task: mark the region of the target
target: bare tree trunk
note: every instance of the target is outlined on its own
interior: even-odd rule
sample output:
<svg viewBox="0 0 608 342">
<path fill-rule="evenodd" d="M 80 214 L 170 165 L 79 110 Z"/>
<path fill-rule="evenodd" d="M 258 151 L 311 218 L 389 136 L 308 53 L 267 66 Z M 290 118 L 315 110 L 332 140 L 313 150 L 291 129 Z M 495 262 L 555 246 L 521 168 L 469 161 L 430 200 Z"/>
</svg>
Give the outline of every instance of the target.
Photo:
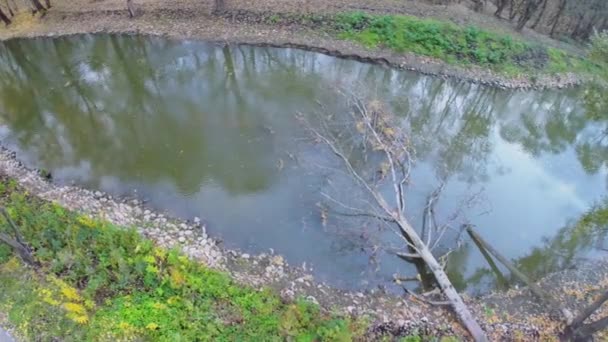
<svg viewBox="0 0 608 342">
<path fill-rule="evenodd" d="M 482 12 L 484 7 L 484 3 L 483 0 L 473 0 L 474 4 L 474 6 L 473 8 L 475 12 Z"/>
<path fill-rule="evenodd" d="M 45 0 L 46 8 L 49 9 L 52 7 L 51 0 Z"/>
<path fill-rule="evenodd" d="M 536 29 L 537 25 L 538 26 L 542 19 L 545 11 L 547 7 L 548 0 L 541 0 L 542 2 L 542 6 L 538 16 L 536 20 L 531 27 L 532 29 Z"/>
<path fill-rule="evenodd" d="M 46 8 L 41 4 L 39 0 L 30 0 L 31 3 L 33 7 L 34 11 L 34 13 L 37 12 L 42 12 L 42 13 L 46 12 Z"/>
<path fill-rule="evenodd" d="M 133 7 L 132 0 L 126 0 L 126 4 L 130 19 L 135 17 L 135 13 Z"/>
<path fill-rule="evenodd" d="M 582 32 L 584 31 L 585 23 L 585 14 L 579 14 L 577 17 L 576 23 L 570 35 L 571 38 L 576 39 L 580 37 Z"/>
<path fill-rule="evenodd" d="M 604 302 L 608 301 L 608 291 L 606 291 L 601 295 L 589 306 L 582 311 L 573 321 L 571 325 L 575 326 L 581 324 L 598 309 L 599 309 Z"/>
<path fill-rule="evenodd" d="M 28 264 L 35 265 L 36 263 L 32 256 L 27 248 L 5 234 L 0 232 L 0 241 L 5 243 L 14 249 L 22 260 Z"/>
<path fill-rule="evenodd" d="M 602 21 L 604 20 L 603 16 L 594 15 L 589 21 L 588 23 L 580 33 L 579 36 L 582 40 L 588 40 L 596 29 L 597 29 L 597 25 Z"/>
<path fill-rule="evenodd" d="M 507 280 L 492 258 L 488 251 L 484 246 L 480 240 L 476 239 L 474 235 L 472 235 L 470 230 L 466 229 L 469 235 L 490 266 L 490 267 L 495 274 L 497 278 L 498 283 L 501 288 L 509 285 Z"/>
<path fill-rule="evenodd" d="M 487 341 L 486 335 L 452 284 L 443 268 L 432 253 L 430 243 L 430 235 L 426 235 L 427 242 L 425 243 L 406 217 L 404 186 L 409 177 L 409 155 L 407 139 L 396 133 L 394 127 L 389 127 L 389 123 L 373 109 L 369 110 L 360 99 L 356 98 L 352 102 L 356 112 L 353 117 L 357 123 L 357 131 L 373 146 L 385 156 L 388 167 L 387 175 L 391 180 L 396 207 L 389 205 L 384 196 L 357 171 L 332 133 L 328 133 L 327 126 L 324 126 L 327 136 L 312 128 L 311 130 L 319 140 L 325 142 L 334 154 L 340 158 L 347 171 L 371 198 L 383 215 L 380 219 L 394 223 L 398 234 L 403 237 L 404 241 L 416 253 L 410 253 L 409 256 L 420 258 L 424 261 L 460 321 L 467 329 L 475 341 L 483 342 Z M 407 254 L 402 252 L 401 257 Z M 371 215 L 378 218 L 377 214 Z"/>
<path fill-rule="evenodd" d="M 540 0 L 526 0 L 523 10 L 517 24 L 517 30 L 520 31 L 523 29 L 531 18 L 538 7 L 539 3 Z"/>
<path fill-rule="evenodd" d="M 589 341 L 593 341 L 592 336 L 597 332 L 606 329 L 608 326 L 608 317 L 605 317 L 597 321 L 584 325 L 578 330 L 578 334 L 574 336 L 574 341 L 577 342 Z"/>
<path fill-rule="evenodd" d="M 10 16 L 10 17 L 14 17 L 14 13 L 12 8 L 11 7 L 11 6 L 8 1 L 9 0 L 5 0 L 5 4 Z"/>
<path fill-rule="evenodd" d="M 520 271 L 506 258 L 496 250 L 474 231 L 471 226 L 467 226 L 467 231 L 471 237 L 473 239 L 495 257 L 500 262 L 509 269 L 512 274 L 525 283 L 534 295 L 543 300 L 550 305 L 552 309 L 560 312 L 564 317 L 568 324 L 572 319 L 572 314 L 567 309 L 563 309 L 557 302 L 524 274 Z"/>
<path fill-rule="evenodd" d="M 591 340 L 591 336 L 596 332 L 607 327 L 608 327 L 608 316 L 588 324 L 583 324 L 586 319 L 588 318 L 602 306 L 604 302 L 608 301 L 608 291 L 606 291 L 598 297 L 593 303 L 583 310 L 579 314 L 565 330 L 565 336 L 567 340 L 580 341 L 584 341 Z"/>
<path fill-rule="evenodd" d="M 517 16 L 518 6 L 515 2 L 515 0 L 510 0 L 510 5 L 509 20 L 511 20 L 511 21 Z"/>
<path fill-rule="evenodd" d="M 214 0 L 214 6 L 213 13 L 218 14 L 224 11 L 225 7 L 225 3 L 224 0 Z"/>
<path fill-rule="evenodd" d="M 552 25 L 550 33 L 550 35 L 552 38 L 555 34 L 556 29 L 559 23 L 567 4 L 567 0 L 561 0 L 559 5 L 558 10 L 552 21 Z"/>
<path fill-rule="evenodd" d="M 398 224 L 411 239 L 418 252 L 429 268 L 443 292 L 447 298 L 456 314 L 467 329 L 475 341 L 479 342 L 488 341 L 485 333 L 479 325 L 474 317 L 449 279 L 443 268 L 437 261 L 428 248 L 418 235 L 417 233 L 405 218 L 400 218 Z"/>
<path fill-rule="evenodd" d="M 5 208 L 1 207 L 0 211 L 2 215 L 5 219 L 13 231 L 16 239 L 14 239 L 4 233 L 0 233 L 0 240 L 14 249 L 23 261 L 32 266 L 36 266 L 38 265 L 36 261 L 21 237 L 20 233 L 17 226 L 10 217 L 6 211 Z"/>
<path fill-rule="evenodd" d="M 7 26 L 11 24 L 11 21 L 7 15 L 0 9 L 0 20 L 2 20 L 5 24 Z"/>
<path fill-rule="evenodd" d="M 507 4 L 508 4 L 508 0 L 497 0 L 497 9 L 493 15 L 499 18 L 500 18 L 504 9 L 505 9 Z"/>
</svg>

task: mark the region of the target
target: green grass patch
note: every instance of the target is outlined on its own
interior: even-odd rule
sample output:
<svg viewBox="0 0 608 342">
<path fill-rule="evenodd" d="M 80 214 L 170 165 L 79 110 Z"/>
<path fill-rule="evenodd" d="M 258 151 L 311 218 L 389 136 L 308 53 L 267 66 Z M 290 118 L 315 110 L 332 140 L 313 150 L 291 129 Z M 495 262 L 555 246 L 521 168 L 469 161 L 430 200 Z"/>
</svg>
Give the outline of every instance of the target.
<svg viewBox="0 0 608 342">
<path fill-rule="evenodd" d="M 454 64 L 473 64 L 489 68 L 510 75 L 535 72 L 554 73 L 573 72 L 591 74 L 601 67 L 588 60 L 570 55 L 563 51 L 515 39 L 509 35 L 482 30 L 474 26 L 462 27 L 448 22 L 397 15 L 373 15 L 360 12 L 339 14 L 334 17 L 334 30 L 339 38 L 358 42 L 369 48 L 388 48 L 398 52 L 410 52 L 420 55 L 432 57 Z"/>
<path fill-rule="evenodd" d="M 33 248 L 36 259 L 43 265 L 35 270 L 23 265 L 5 245 L 0 244 L 0 311 L 7 314 L 11 322 L 25 340 L 107 341 L 130 340 L 159 341 L 266 341 L 283 340 L 306 341 L 348 341 L 361 338 L 366 328 L 365 323 L 323 313 L 317 306 L 306 301 L 285 303 L 271 290 L 257 290 L 234 283 L 227 275 L 204 267 L 181 255 L 179 251 L 159 249 L 131 229 L 123 229 L 70 212 L 59 206 L 28 196 L 13 183 L 0 179 L 0 201 L 21 229 L 25 240 Z M 7 224 L 3 219 L 0 223 L 0 231 L 9 232 Z"/>
</svg>

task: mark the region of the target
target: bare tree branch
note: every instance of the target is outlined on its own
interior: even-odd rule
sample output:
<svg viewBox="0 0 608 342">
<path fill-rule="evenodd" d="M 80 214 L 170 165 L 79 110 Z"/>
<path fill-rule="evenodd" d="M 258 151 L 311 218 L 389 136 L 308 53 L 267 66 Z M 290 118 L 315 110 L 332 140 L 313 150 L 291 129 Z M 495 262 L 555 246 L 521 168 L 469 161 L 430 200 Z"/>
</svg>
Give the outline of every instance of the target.
<svg viewBox="0 0 608 342">
<path fill-rule="evenodd" d="M 435 306 L 448 306 L 452 304 L 448 301 L 433 301 L 423 297 L 406 288 L 407 287 L 403 287 L 404 291 L 411 296 L 425 303 Z"/>
<path fill-rule="evenodd" d="M 329 127 L 327 121 L 336 122 L 339 115 L 320 115 L 317 125 L 306 122 L 308 128 L 318 141 L 323 142 L 339 159 L 357 184 L 372 198 L 374 203 L 385 214 L 377 215 L 341 202 L 325 194 L 324 197 L 336 204 L 356 214 L 366 212 L 368 217 L 375 217 L 385 222 L 393 222 L 410 251 L 406 253 L 398 252 L 397 256 L 406 260 L 417 259 L 422 260 L 432 274 L 455 313 L 476 341 L 487 341 L 487 337 L 450 281 L 442 266 L 433 255 L 429 246 L 432 241 L 432 231 L 439 233 L 434 220 L 433 207 L 443 187 L 431 195 L 425 214 L 430 225 L 426 229 L 426 243 L 407 219 L 405 211 L 405 186 L 408 182 L 412 155 L 409 151 L 409 143 L 404 132 L 395 125 L 393 116 L 386 112 L 378 102 L 370 102 L 369 106 L 359 97 L 349 94 L 345 97 L 352 110 L 348 113 L 352 120 L 351 124 L 361 140 L 358 147 L 368 154 L 375 155 L 381 154 L 385 160 L 381 167 L 381 175 L 388 173 L 390 178 L 379 177 L 379 182 L 390 182 L 394 199 L 394 206 L 390 205 L 378 188 L 378 184 L 374 185 L 357 170 L 349 158 L 355 148 L 354 143 L 359 141 L 341 131 L 337 133 Z M 435 245 L 449 227 L 445 225 L 435 241 Z M 350 150 L 344 147 L 345 143 L 350 143 Z"/>
</svg>

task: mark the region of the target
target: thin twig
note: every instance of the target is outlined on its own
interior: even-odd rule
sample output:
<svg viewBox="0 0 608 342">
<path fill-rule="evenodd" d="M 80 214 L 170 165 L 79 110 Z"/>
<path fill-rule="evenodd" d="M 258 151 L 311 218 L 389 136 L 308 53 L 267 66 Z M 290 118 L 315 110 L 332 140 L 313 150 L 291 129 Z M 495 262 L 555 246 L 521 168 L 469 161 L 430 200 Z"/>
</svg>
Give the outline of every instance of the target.
<svg viewBox="0 0 608 342">
<path fill-rule="evenodd" d="M 403 286 L 404 291 L 411 296 L 425 303 L 435 306 L 448 306 L 452 304 L 448 301 L 433 301 L 425 298 L 404 287 Z"/>
</svg>

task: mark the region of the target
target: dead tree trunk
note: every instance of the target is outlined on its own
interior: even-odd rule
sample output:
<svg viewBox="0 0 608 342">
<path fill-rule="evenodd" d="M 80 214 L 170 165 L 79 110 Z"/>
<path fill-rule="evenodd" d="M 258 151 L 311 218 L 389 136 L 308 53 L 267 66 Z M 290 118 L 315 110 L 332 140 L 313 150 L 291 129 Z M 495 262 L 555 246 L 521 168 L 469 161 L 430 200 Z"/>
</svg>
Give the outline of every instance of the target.
<svg viewBox="0 0 608 342">
<path fill-rule="evenodd" d="M 507 280 L 498 267 L 487 250 L 484 246 L 481 241 L 475 238 L 467 228 L 467 231 L 475 244 L 478 248 L 488 263 L 490 267 L 495 274 L 497 278 L 498 283 L 501 288 L 509 285 Z"/>
<path fill-rule="evenodd" d="M 541 0 L 527 0 L 523 6 L 524 6 L 516 27 L 518 31 L 521 31 L 529 21 L 540 4 L 539 1 L 543 1 Z"/>
<path fill-rule="evenodd" d="M 608 289 L 596 299 L 593 303 L 583 310 L 579 314 L 565 330 L 564 339 L 578 342 L 580 341 L 592 341 L 592 335 L 598 331 L 608 327 L 608 316 L 591 323 L 585 324 L 583 322 L 587 319 L 602 306 L 604 302 L 608 301 Z"/>
<path fill-rule="evenodd" d="M 474 6 L 473 5 L 473 10 L 476 12 L 482 12 L 484 8 L 484 1 L 482 0 L 473 0 Z"/>
<path fill-rule="evenodd" d="M 437 261 L 433 255 L 414 229 L 404 217 L 398 218 L 398 224 L 411 239 L 418 252 L 429 268 L 450 304 L 462 323 L 467 329 L 476 342 L 488 341 L 485 333 L 479 325 L 474 317 L 449 279 L 443 268 Z"/>
<path fill-rule="evenodd" d="M 224 0 L 214 0 L 214 6 L 213 13 L 215 14 L 219 14 L 223 12 L 225 8 L 225 5 Z"/>
<path fill-rule="evenodd" d="M 7 26 L 11 24 L 11 21 L 9 17 L 3 12 L 1 8 L 0 9 L 0 20 L 2 20 L 5 24 Z"/>
<path fill-rule="evenodd" d="M 36 266 L 38 265 L 32 254 L 27 246 L 24 242 L 21 236 L 18 228 L 8 214 L 4 208 L 0 208 L 0 212 L 7 222 L 9 226 L 13 231 L 15 238 L 11 238 L 8 234 L 0 233 L 0 241 L 10 246 L 19 256 L 23 261 L 32 266 Z"/>
<path fill-rule="evenodd" d="M 400 256 L 422 259 L 432 274 L 459 320 L 467 329 L 475 341 L 486 342 L 487 338 L 484 332 L 450 281 L 444 269 L 432 253 L 431 235 L 426 235 L 426 243 L 407 219 L 405 211 L 405 185 L 409 178 L 410 151 L 407 137 L 404 132 L 399 131 L 396 125 L 390 122 L 387 114 L 376 108 L 377 104 L 368 109 L 367 105 L 355 96 L 352 96 L 349 107 L 353 109 L 351 114 L 352 118 L 346 121 L 354 125 L 365 146 L 371 145 L 374 151 L 383 155 L 387 166 L 386 171 L 388 185 L 391 185 L 394 204 L 389 204 L 384 195 L 378 189 L 379 184 L 370 183 L 353 165 L 334 130 L 329 128 L 326 122 L 321 123 L 322 133 L 309 124 L 307 125 L 319 141 L 324 142 L 341 161 L 348 173 L 370 198 L 370 202 L 383 214 L 371 213 L 366 214 L 394 225 L 394 230 L 411 249 L 412 253 L 401 253 Z"/>
<path fill-rule="evenodd" d="M 11 18 L 15 15 L 11 6 L 8 1 L 9 0 L 5 0 L 5 5 Z"/>
<path fill-rule="evenodd" d="M 541 0 L 542 2 L 542 6 L 540 11 L 536 20 L 531 27 L 532 29 L 536 29 L 543 17 L 547 7 L 548 0 Z"/>
<path fill-rule="evenodd" d="M 46 8 L 43 6 L 39 0 L 30 0 L 33 10 L 33 13 L 40 12 L 44 14 L 46 12 Z"/>
<path fill-rule="evenodd" d="M 518 10 L 518 6 L 515 1 L 516 0 L 510 0 L 510 5 L 509 20 L 513 21 L 517 15 Z"/>
<path fill-rule="evenodd" d="M 567 0 L 561 0 L 556 14 L 552 20 L 552 24 L 550 34 L 551 37 L 554 37 L 556 29 L 559 23 L 567 4 Z"/>
<path fill-rule="evenodd" d="M 473 227 L 467 225 L 467 232 L 476 243 L 484 248 L 508 269 L 515 276 L 520 280 L 525 283 L 533 294 L 550 305 L 552 309 L 561 313 L 568 324 L 572 320 L 572 315 L 568 310 L 561 307 L 559 303 L 544 291 L 524 274 L 520 271 L 506 258 L 495 249 L 473 230 Z"/>
<path fill-rule="evenodd" d="M 497 5 L 496 3 L 497 8 L 494 14 L 496 17 L 500 18 L 504 9 L 505 9 L 508 3 L 508 0 L 497 0 Z"/>
<path fill-rule="evenodd" d="M 135 14 L 133 7 L 132 0 L 126 0 L 127 9 L 129 14 L 130 19 L 131 18 L 134 18 Z"/>
</svg>

